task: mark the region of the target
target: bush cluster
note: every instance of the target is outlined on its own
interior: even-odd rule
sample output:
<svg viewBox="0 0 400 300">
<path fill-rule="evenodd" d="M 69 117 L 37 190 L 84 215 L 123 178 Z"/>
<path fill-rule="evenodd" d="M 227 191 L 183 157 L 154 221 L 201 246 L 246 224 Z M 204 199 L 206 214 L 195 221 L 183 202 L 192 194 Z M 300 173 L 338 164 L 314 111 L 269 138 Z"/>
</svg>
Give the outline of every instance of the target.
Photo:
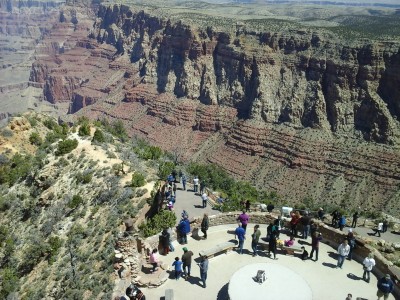
<svg viewBox="0 0 400 300">
<path fill-rule="evenodd" d="M 156 234 L 161 232 L 162 230 L 166 228 L 173 227 L 176 223 L 176 216 L 174 212 L 166 210 L 162 210 L 157 214 L 155 215 L 150 219 L 143 223 L 139 226 L 140 229 L 142 234 L 146 237 L 148 237 Z"/>
<path fill-rule="evenodd" d="M 134 172 L 136 173 L 132 174 L 132 178 L 131 183 L 132 187 L 140 187 L 144 186 L 146 182 L 145 179 L 144 175 L 138 172 Z"/>
<path fill-rule="evenodd" d="M 73 150 L 78 146 L 78 141 L 75 139 L 71 140 L 69 139 L 65 139 L 67 140 L 60 141 L 58 144 L 58 146 L 55 154 L 57 155 L 55 156 L 60 156 L 71 152 Z"/>
</svg>

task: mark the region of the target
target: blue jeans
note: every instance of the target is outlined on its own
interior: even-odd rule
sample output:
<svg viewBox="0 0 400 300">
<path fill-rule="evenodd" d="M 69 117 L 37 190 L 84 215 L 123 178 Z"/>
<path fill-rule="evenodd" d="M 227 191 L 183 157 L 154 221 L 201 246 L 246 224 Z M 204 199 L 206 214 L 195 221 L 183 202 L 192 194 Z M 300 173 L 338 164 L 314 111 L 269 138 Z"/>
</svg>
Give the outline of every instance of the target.
<svg viewBox="0 0 400 300">
<path fill-rule="evenodd" d="M 256 242 L 252 242 L 251 247 L 252 245 L 253 255 L 257 255 L 257 247 L 258 243 Z"/>
<path fill-rule="evenodd" d="M 243 248 L 244 240 L 239 240 L 239 244 L 238 245 L 239 249 L 239 253 L 242 254 L 243 252 Z"/>
<path fill-rule="evenodd" d="M 337 267 L 338 267 L 342 268 L 344 261 L 346 257 L 346 256 L 339 255 L 338 260 Z"/>
<path fill-rule="evenodd" d="M 174 246 L 173 246 L 171 241 L 169 241 L 169 248 L 172 253 L 175 249 Z"/>
<path fill-rule="evenodd" d="M 310 226 L 311 225 L 305 225 L 303 228 L 303 239 L 307 239 L 309 234 Z"/>
<path fill-rule="evenodd" d="M 208 272 L 200 272 L 200 276 L 203 283 L 203 286 L 206 287 L 207 273 Z"/>
<path fill-rule="evenodd" d="M 181 244 L 187 244 L 187 234 L 185 233 L 181 233 Z"/>
<path fill-rule="evenodd" d="M 205 200 L 202 201 L 203 205 L 203 207 L 204 209 L 207 205 L 207 201 Z"/>
<path fill-rule="evenodd" d="M 182 183 L 184 191 L 185 189 L 186 191 L 186 180 L 183 180 Z"/>
<path fill-rule="evenodd" d="M 194 185 L 194 192 L 197 193 L 198 189 L 198 185 Z"/>
</svg>

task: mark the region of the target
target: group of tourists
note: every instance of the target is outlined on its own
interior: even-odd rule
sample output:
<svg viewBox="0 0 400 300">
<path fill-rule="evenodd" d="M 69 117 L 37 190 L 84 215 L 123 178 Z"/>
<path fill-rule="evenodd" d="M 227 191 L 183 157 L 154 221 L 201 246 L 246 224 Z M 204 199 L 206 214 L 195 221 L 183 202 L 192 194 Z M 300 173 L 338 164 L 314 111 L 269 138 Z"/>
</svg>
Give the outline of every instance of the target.
<svg viewBox="0 0 400 300">
<path fill-rule="evenodd" d="M 290 213 L 290 219 L 286 227 L 289 231 L 289 237 L 285 241 L 280 240 L 280 235 L 285 225 L 281 216 L 272 221 L 267 227 L 267 235 L 265 239 L 268 243 L 267 256 L 277 260 L 277 246 L 294 247 L 297 238 L 307 239 L 311 236 L 311 252 L 307 251 L 306 247 L 302 246 L 301 260 L 318 261 L 320 244 L 323 239 L 322 234 L 318 230 L 318 225 L 307 212 L 294 211 Z M 360 213 L 355 212 L 352 217 L 352 222 L 345 238 L 337 248 L 337 261 L 336 268 L 342 269 L 346 258 L 351 261 L 353 251 L 356 246 L 356 241 L 352 228 L 356 228 Z M 193 253 L 185 246 L 181 257 L 175 257 L 172 265 L 174 269 L 174 277 L 177 281 L 182 277 L 189 281 L 191 275 L 191 269 Z M 237 217 L 238 225 L 235 231 L 235 237 L 238 241 L 237 250 L 239 254 L 243 254 L 243 249 L 250 217 L 247 213 L 250 209 L 250 201 L 242 201 L 243 212 Z M 187 236 L 191 231 L 188 215 L 184 210 L 181 219 L 177 227 L 178 242 L 184 246 L 188 243 Z M 378 289 L 377 296 L 386 300 L 395 287 L 388 273 L 383 278 L 379 279 L 377 285 Z M 172 228 L 162 230 L 160 241 L 164 255 L 175 250 L 171 242 Z M 370 283 L 370 274 L 376 264 L 372 253 L 362 260 L 363 270 L 363 280 Z M 261 236 L 260 225 L 256 224 L 253 229 L 251 235 L 251 253 L 253 257 L 259 255 L 258 247 Z M 193 180 L 193 191 L 201 195 L 203 207 L 207 206 L 208 195 L 205 191 L 205 183 L 195 176 Z M 202 286 L 206 287 L 207 274 L 209 262 L 207 256 L 202 256 L 198 264 Z M 332 226 L 343 231 L 347 221 L 345 215 L 336 210 L 332 214 Z M 171 181 L 172 177 L 168 177 L 166 199 L 176 201 L 176 183 Z M 208 214 L 204 214 L 201 222 L 200 229 L 203 234 L 202 238 L 207 240 L 207 233 L 209 226 Z M 155 272 L 159 266 L 158 253 L 155 248 L 150 255 L 151 271 Z M 387 223 L 381 222 L 377 227 L 376 235 L 387 230 Z M 319 208 L 316 219 L 324 221 L 326 217 L 324 210 Z M 184 190 L 186 190 L 186 175 L 179 173 Z M 273 205 L 269 205 L 269 211 L 273 211 Z M 345 299 L 351 299 L 351 294 Z"/>
</svg>

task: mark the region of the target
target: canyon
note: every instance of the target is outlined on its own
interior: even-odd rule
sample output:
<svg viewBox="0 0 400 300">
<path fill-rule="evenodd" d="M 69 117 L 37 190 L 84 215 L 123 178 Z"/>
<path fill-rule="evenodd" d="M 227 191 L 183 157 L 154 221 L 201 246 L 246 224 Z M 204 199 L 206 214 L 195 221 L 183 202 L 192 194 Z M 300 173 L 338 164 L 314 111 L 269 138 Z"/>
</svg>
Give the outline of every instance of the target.
<svg viewBox="0 0 400 300">
<path fill-rule="evenodd" d="M 222 5 L 180 3 L 160 8 L 139 2 L 130 4 L 103 4 L 59 5 L 13 8 L 10 13 L 4 1 L 0 6 L 2 53 L 0 119 L 14 112 L 9 107 L 47 112 L 70 122 L 83 115 L 95 119 L 123 120 L 129 134 L 139 136 L 168 151 L 181 153 L 184 160 L 218 164 L 239 180 L 247 180 L 258 187 L 275 192 L 287 203 L 301 202 L 307 197 L 324 206 L 333 204 L 372 210 L 382 210 L 395 215 L 400 214 L 400 42 L 395 28 L 385 34 L 359 31 L 348 25 L 350 16 L 327 9 L 312 17 L 309 9 L 284 11 L 283 6 L 259 9 L 256 14 L 248 5 Z M 387 18 L 387 26 L 400 23 L 400 17 L 396 10 L 378 9 L 379 13 L 353 8 L 350 12 L 361 22 L 381 22 Z M 19 45 L 9 46 L 11 40 L 19 37 Z"/>
</svg>

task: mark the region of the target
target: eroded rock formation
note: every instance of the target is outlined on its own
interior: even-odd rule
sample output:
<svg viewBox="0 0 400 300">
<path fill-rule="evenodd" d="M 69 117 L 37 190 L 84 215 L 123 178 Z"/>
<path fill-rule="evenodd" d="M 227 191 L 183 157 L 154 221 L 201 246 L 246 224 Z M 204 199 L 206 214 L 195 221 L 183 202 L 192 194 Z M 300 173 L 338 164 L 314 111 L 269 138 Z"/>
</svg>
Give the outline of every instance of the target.
<svg viewBox="0 0 400 300">
<path fill-rule="evenodd" d="M 399 42 L 344 41 L 331 34 L 308 30 L 257 31 L 244 24 L 236 24 L 224 30 L 187 24 L 122 5 L 104 6 L 100 8 L 93 27 L 90 20 L 75 12 L 76 22 L 71 18 L 59 21 L 36 49 L 37 59 L 32 67 L 30 80 L 42 84 L 45 98 L 50 103 L 70 103 L 68 112 L 88 115 L 95 119 L 105 117 L 124 120 L 130 134 L 138 134 L 170 151 L 182 151 L 185 158 L 217 163 L 239 178 L 250 180 L 260 187 L 275 190 L 287 199 L 300 201 L 305 197 L 313 197 L 316 201 L 341 203 L 352 200 L 348 205 L 361 205 L 398 211 L 400 156 L 399 145 L 400 89 L 400 65 Z"/>
</svg>

